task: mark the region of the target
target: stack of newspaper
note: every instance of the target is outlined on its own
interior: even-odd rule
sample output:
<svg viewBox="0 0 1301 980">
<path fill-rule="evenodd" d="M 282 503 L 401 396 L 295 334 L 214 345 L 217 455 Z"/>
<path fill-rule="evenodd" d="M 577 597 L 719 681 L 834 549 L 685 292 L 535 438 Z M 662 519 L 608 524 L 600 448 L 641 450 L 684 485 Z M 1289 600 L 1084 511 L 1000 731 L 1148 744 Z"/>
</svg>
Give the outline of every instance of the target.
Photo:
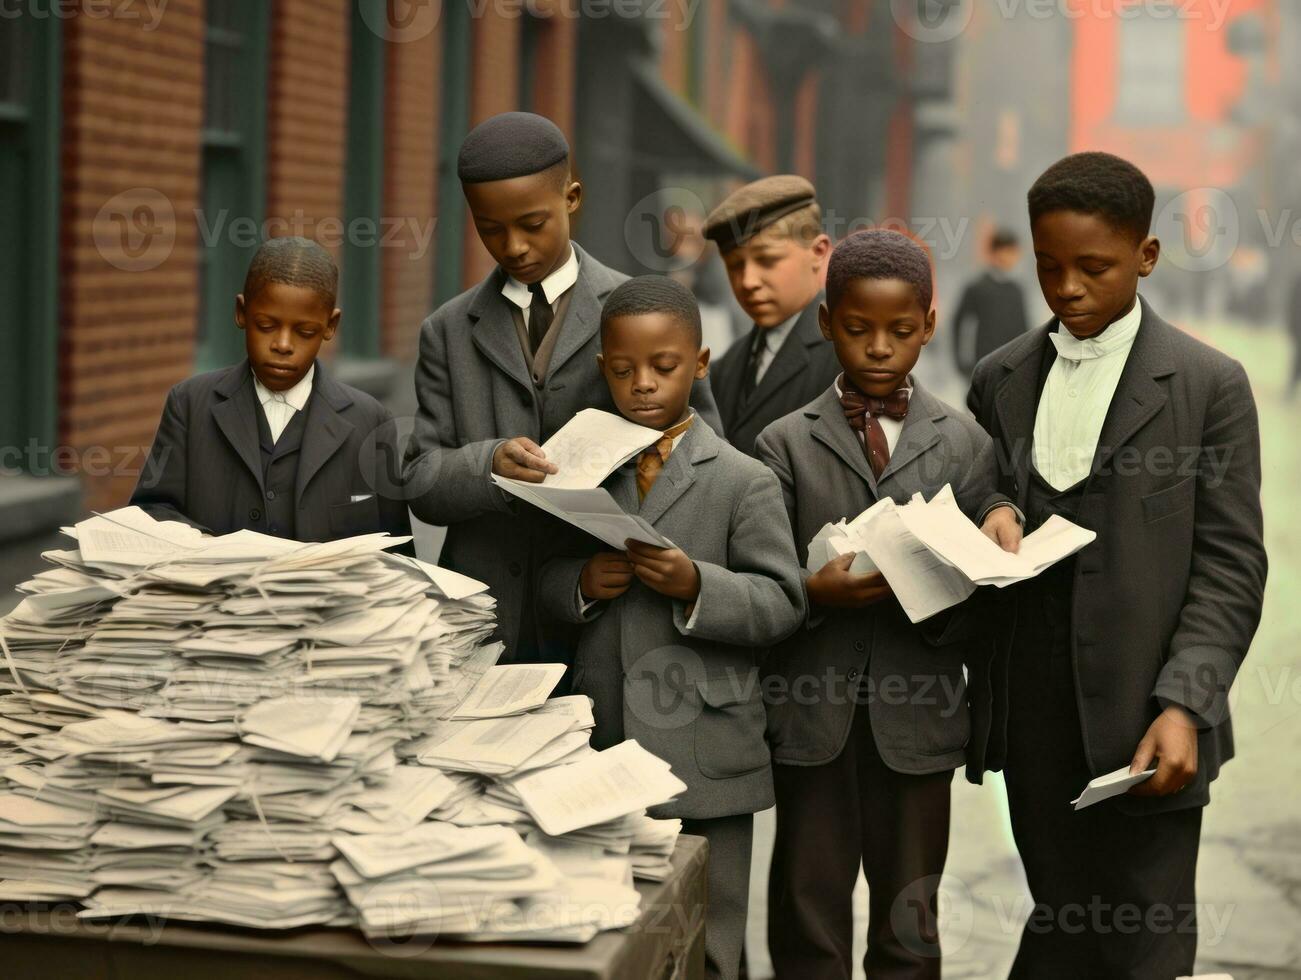
<svg viewBox="0 0 1301 980">
<path fill-rule="evenodd" d="M 0 901 L 82 901 L 90 918 L 142 913 L 272 928 L 359 922 L 369 932 L 398 929 L 485 938 L 585 940 L 600 929 L 626 925 L 638 908 L 631 874 L 663 875 L 680 827 L 644 814 L 684 788 L 660 761 L 630 743 L 619 747 L 629 787 L 559 819 L 547 809 L 550 786 L 533 787 L 527 778 L 573 770 L 576 787 L 589 778 L 584 768 L 616 752 L 596 753 L 588 745 L 592 709 L 586 698 L 546 699 L 563 671 L 559 665 L 496 667 L 494 603 L 480 583 L 385 549 L 403 541 L 380 534 L 305 545 L 246 531 L 211 539 L 127 507 L 67 529 L 79 546 L 45 555 L 55 566 L 19 586 L 26 596 L 0 628 L 0 741 Z M 395 890 L 420 896 L 399 916 L 389 901 Z"/>
</svg>

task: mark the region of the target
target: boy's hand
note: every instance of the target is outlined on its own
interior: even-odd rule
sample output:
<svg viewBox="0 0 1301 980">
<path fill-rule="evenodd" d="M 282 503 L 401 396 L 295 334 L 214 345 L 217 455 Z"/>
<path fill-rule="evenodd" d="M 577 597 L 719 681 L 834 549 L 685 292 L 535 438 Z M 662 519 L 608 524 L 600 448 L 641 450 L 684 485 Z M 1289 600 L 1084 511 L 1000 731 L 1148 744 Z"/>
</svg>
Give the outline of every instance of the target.
<svg viewBox="0 0 1301 980">
<path fill-rule="evenodd" d="M 632 572 L 640 581 L 658 593 L 692 603 L 698 598 L 700 587 L 699 572 L 694 563 L 684 552 L 677 548 L 663 548 L 628 539 L 625 543 L 628 558 L 632 565 Z"/>
<path fill-rule="evenodd" d="M 1128 793 L 1138 796 L 1165 796 L 1178 792 L 1195 779 L 1198 769 L 1198 730 L 1193 720 L 1183 708 L 1177 705 L 1169 705 L 1152 723 L 1137 749 L 1130 766 L 1131 775 L 1150 769 L 1154 757 L 1158 764 L 1157 772 L 1149 779 L 1131 788 Z"/>
<path fill-rule="evenodd" d="M 981 526 L 981 531 L 1002 548 L 1005 552 L 1018 553 L 1024 529 L 1017 520 L 1014 509 L 1009 506 L 998 506 L 989 512 Z"/>
<path fill-rule="evenodd" d="M 541 448 L 534 442 L 526 437 L 517 437 L 498 446 L 494 453 L 492 463 L 492 472 L 501 477 L 533 483 L 541 483 L 546 475 L 557 473 L 559 469 L 555 464 L 547 461 Z"/>
<path fill-rule="evenodd" d="M 816 605 L 841 608 L 862 608 L 879 602 L 893 594 L 882 573 L 860 574 L 850 572 L 850 567 L 855 557 L 852 553 L 834 558 L 806 580 L 806 589 L 810 602 Z"/>
<path fill-rule="evenodd" d="M 623 594 L 631 585 L 633 573 L 633 566 L 621 552 L 601 552 L 589 559 L 583 568 L 580 577 L 580 591 L 583 597 L 590 601 L 611 600 Z"/>
</svg>

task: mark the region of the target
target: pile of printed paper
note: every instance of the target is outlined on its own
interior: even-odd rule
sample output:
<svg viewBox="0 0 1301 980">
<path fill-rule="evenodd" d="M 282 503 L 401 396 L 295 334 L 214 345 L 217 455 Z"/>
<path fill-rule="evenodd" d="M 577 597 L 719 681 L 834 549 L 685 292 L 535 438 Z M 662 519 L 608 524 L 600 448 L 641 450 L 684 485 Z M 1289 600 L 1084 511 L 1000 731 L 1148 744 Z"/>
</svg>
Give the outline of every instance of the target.
<svg viewBox="0 0 1301 980">
<path fill-rule="evenodd" d="M 128 507 L 67 528 L 78 548 L 45 554 L 55 566 L 19 586 L 26 596 L 0 628 L 0 749 L 0 900 L 82 902 L 91 918 L 142 912 L 259 927 L 360 923 L 368 931 L 433 931 L 470 937 L 580 940 L 636 917 L 637 899 L 630 874 L 663 875 L 676 838 L 677 821 L 653 821 L 643 811 L 684 789 L 661 762 L 630 742 L 602 754 L 589 748 L 590 704 L 585 698 L 546 699 L 563 671 L 560 666 L 496 667 L 494 603 L 480 583 L 385 549 L 405 541 L 380 534 L 308 545 L 247 532 L 213 538 Z M 603 799 L 558 820 L 543 775 L 584 784 L 596 759 L 631 767 L 638 792 Z"/>
</svg>

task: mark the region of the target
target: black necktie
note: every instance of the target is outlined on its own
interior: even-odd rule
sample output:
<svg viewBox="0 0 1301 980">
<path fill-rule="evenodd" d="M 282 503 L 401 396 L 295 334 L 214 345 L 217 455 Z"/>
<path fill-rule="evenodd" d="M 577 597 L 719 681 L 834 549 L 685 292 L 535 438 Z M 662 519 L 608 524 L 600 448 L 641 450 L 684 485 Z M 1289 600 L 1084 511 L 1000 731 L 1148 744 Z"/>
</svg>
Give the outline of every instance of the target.
<svg viewBox="0 0 1301 980">
<path fill-rule="evenodd" d="M 529 317 L 528 330 L 531 353 L 536 354 L 544 338 L 552 325 L 554 315 L 550 304 L 547 300 L 541 282 L 529 285 L 529 289 L 532 295 Z"/>
<path fill-rule="evenodd" d="M 762 329 L 756 324 L 752 332 L 750 342 L 750 353 L 742 390 L 744 399 L 748 399 L 757 388 L 759 369 L 762 355 L 767 346 L 766 337 Z"/>
</svg>

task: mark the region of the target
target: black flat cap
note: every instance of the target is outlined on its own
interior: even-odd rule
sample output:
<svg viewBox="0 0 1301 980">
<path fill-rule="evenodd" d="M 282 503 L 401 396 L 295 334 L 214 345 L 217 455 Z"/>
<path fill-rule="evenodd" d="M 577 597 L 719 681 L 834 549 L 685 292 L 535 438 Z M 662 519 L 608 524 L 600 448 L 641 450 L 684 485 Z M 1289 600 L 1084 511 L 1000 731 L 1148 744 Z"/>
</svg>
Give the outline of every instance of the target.
<svg viewBox="0 0 1301 980">
<path fill-rule="evenodd" d="M 457 169 L 459 179 L 464 183 L 478 183 L 509 179 L 538 173 L 568 158 L 570 150 L 565 136 L 553 122 L 543 116 L 524 112 L 508 112 L 493 116 L 473 128 L 467 135 L 458 154 Z"/>
<path fill-rule="evenodd" d="M 723 253 L 742 244 L 760 231 L 789 214 L 816 203 L 815 189 L 807 179 L 797 175 L 786 174 L 766 177 L 743 186 L 724 199 L 707 217 L 703 231 L 705 238 L 715 241 Z"/>
</svg>

